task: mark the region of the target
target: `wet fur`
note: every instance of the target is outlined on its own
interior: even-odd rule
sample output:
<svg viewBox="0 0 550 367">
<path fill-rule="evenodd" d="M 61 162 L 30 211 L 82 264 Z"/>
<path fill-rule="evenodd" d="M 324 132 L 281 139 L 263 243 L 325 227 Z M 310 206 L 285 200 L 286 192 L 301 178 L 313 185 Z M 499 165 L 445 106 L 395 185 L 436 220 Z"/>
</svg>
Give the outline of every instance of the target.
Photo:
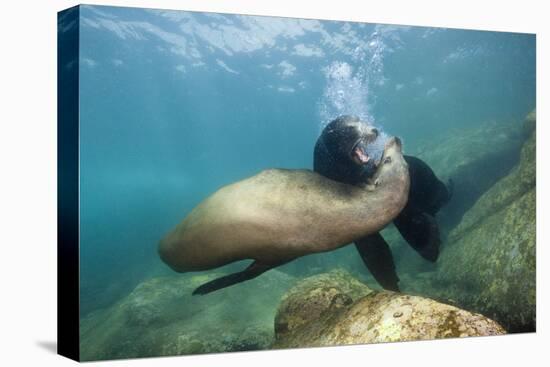
<svg viewBox="0 0 550 367">
<path fill-rule="evenodd" d="M 400 145 L 394 144 L 385 154 L 392 157 L 392 162 L 380 168 L 373 179 L 379 182 L 377 186 L 362 185 L 354 186 L 334 181 L 309 170 L 293 170 L 273 169 L 264 171 L 252 177 L 222 188 L 201 203 L 170 233 L 160 243 L 159 252 L 162 259 L 175 270 L 180 272 L 212 269 L 241 259 L 253 259 L 267 269 L 301 256 L 313 253 L 333 250 L 363 236 L 377 232 L 394 219 L 406 204 L 409 190 L 408 168 L 401 153 Z M 225 283 L 212 290 L 225 287 Z"/>
</svg>

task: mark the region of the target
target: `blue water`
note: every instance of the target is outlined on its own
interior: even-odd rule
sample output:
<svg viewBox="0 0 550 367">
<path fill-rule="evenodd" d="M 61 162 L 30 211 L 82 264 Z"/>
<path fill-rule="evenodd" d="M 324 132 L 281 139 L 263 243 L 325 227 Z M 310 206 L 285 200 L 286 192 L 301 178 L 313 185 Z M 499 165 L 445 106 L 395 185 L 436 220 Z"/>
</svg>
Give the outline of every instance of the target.
<svg viewBox="0 0 550 367">
<path fill-rule="evenodd" d="M 173 273 L 158 259 L 157 246 L 159 239 L 178 223 L 193 207 L 219 187 L 247 177 L 267 168 L 312 168 L 314 144 L 324 125 L 341 114 L 355 114 L 372 122 L 389 134 L 401 136 L 406 148 L 451 130 L 472 127 L 485 120 L 510 121 L 521 120 L 535 105 L 535 36 L 523 34 L 307 20 L 108 7 L 82 6 L 80 28 L 81 47 L 80 51 L 81 271 L 81 311 L 83 315 L 117 301 L 143 280 L 156 275 Z"/>
</svg>

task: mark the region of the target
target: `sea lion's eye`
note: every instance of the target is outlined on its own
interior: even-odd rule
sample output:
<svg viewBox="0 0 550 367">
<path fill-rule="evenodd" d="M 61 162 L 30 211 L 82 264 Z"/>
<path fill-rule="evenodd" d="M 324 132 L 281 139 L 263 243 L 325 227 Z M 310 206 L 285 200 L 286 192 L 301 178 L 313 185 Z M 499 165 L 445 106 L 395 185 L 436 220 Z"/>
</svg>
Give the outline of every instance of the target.
<svg viewBox="0 0 550 367">
<path fill-rule="evenodd" d="M 389 156 L 385 158 L 383 162 L 384 164 L 388 164 L 392 162 L 391 156 L 390 158 Z"/>
</svg>

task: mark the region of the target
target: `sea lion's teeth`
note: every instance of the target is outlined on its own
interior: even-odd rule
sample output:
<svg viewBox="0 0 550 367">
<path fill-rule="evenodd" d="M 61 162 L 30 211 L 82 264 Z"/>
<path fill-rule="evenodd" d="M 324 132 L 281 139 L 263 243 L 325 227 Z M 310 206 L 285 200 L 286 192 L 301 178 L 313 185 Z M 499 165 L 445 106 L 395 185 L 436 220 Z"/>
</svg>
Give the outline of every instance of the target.
<svg viewBox="0 0 550 367">
<path fill-rule="evenodd" d="M 370 159 L 370 157 L 366 154 L 364 153 L 362 149 L 358 147 L 358 148 L 355 149 L 355 153 L 358 159 L 361 163 L 367 163 Z"/>
</svg>

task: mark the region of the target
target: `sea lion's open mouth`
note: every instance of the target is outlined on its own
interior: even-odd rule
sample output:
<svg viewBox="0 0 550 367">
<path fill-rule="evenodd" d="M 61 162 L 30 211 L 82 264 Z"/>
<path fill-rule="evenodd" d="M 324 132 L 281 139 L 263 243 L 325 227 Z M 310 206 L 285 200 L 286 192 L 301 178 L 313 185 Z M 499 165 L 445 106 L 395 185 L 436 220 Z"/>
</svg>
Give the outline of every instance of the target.
<svg viewBox="0 0 550 367">
<path fill-rule="evenodd" d="M 352 149 L 351 154 L 352 159 L 358 164 L 363 165 L 367 163 L 368 163 L 371 158 L 369 156 L 366 152 L 367 146 L 366 148 L 366 144 L 364 141 L 360 140 Z"/>
</svg>

